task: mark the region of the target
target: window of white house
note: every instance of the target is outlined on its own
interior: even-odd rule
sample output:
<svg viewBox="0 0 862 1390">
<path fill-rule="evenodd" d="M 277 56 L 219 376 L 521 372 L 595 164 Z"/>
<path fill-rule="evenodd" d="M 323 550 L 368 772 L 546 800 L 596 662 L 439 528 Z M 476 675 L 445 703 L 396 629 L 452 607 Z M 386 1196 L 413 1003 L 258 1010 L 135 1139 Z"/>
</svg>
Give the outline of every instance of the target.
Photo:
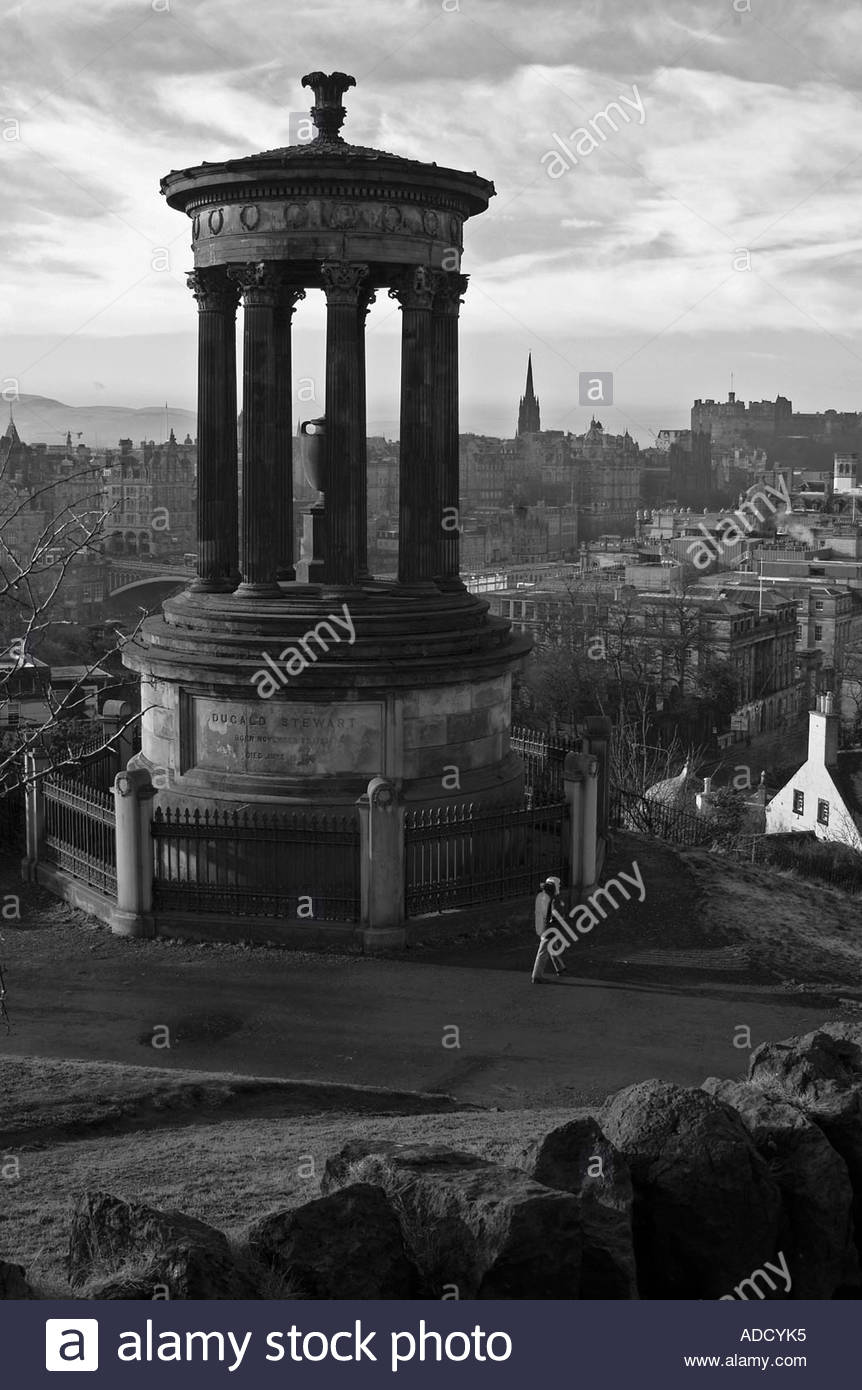
<svg viewBox="0 0 862 1390">
<path fill-rule="evenodd" d="M 815 601 L 815 611 L 823 611 L 824 607 L 823 601 Z"/>
<path fill-rule="evenodd" d="M 797 625 L 796 630 L 796 635 L 797 639 L 801 639 L 803 632 L 802 625 Z"/>
<path fill-rule="evenodd" d="M 815 625 L 814 633 L 814 637 L 815 641 L 821 641 L 823 637 L 823 629 L 822 625 Z"/>
<path fill-rule="evenodd" d="M 797 815 L 802 815 L 804 812 L 804 794 L 802 791 L 794 789 L 793 794 L 793 813 Z"/>
<path fill-rule="evenodd" d="M 818 798 L 817 819 L 818 823 L 824 826 L 828 826 L 829 822 L 829 802 Z"/>
</svg>

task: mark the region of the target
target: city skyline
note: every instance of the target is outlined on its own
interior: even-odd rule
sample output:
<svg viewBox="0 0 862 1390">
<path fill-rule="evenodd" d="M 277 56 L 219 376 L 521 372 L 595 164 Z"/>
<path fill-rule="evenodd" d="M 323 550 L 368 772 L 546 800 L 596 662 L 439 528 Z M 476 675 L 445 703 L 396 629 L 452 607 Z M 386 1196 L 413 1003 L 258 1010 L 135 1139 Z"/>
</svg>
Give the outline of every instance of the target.
<svg viewBox="0 0 862 1390">
<path fill-rule="evenodd" d="M 53 0 L 24 0 L 7 17 L 7 72 L 0 115 L 0 150 L 8 194 L 1 212 L 5 248 L 0 326 L 0 376 L 26 394 L 52 397 L 71 404 L 195 407 L 197 316 L 184 279 L 192 260 L 186 237 L 157 191 L 167 170 L 289 143 L 300 136 L 309 101 L 298 80 L 323 54 L 358 78 L 347 98 L 346 139 L 478 172 L 494 180 L 498 195 L 470 233 L 463 269 L 472 276 L 463 311 L 461 431 L 511 437 L 531 351 L 545 427 L 584 432 L 593 410 L 577 401 L 578 372 L 614 372 L 615 403 L 597 410 L 606 428 L 646 443 L 657 429 L 684 427 L 694 397 L 726 399 L 732 375 L 738 399 L 790 397 L 798 410 L 856 409 L 861 359 L 849 335 L 860 293 L 852 262 L 857 240 L 845 232 L 859 183 L 858 84 L 850 59 L 862 19 L 829 3 L 814 16 L 799 5 L 694 2 L 560 13 L 554 5 L 534 5 L 528 31 L 514 5 L 449 0 L 403 5 L 377 0 L 360 33 L 347 8 L 283 12 L 265 0 L 241 17 L 219 1 L 204 7 L 159 0 L 134 8 L 107 0 L 72 15 Z M 369 432 L 397 434 L 398 307 L 380 296 L 369 317 Z M 322 405 L 323 311 L 321 295 L 311 293 L 296 315 L 294 370 L 310 383 L 309 415 Z M 35 42 L 47 22 L 53 30 L 50 45 Z"/>
</svg>

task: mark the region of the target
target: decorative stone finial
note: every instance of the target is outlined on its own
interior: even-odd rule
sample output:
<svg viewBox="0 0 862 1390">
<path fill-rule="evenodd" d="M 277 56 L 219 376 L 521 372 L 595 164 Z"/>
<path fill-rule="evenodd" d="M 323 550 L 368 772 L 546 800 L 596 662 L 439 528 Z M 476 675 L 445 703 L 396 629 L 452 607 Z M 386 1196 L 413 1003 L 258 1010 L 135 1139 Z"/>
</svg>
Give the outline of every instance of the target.
<svg viewBox="0 0 862 1390">
<path fill-rule="evenodd" d="M 346 89 L 356 86 L 355 77 L 341 72 L 325 73 L 317 71 L 301 77 L 302 86 L 312 88 L 315 96 L 315 104 L 310 110 L 310 114 L 318 133 L 316 139 L 320 142 L 343 142 L 339 131 L 346 117 L 346 108 L 340 103 Z"/>
</svg>

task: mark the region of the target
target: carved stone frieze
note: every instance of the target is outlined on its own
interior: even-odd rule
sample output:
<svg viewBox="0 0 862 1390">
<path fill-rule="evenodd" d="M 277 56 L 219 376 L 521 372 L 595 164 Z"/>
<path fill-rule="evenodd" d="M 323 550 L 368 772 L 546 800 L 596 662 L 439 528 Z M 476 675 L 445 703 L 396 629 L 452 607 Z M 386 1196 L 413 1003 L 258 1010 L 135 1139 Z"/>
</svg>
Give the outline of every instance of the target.
<svg viewBox="0 0 862 1390">
<path fill-rule="evenodd" d="M 310 232 L 325 230 L 419 237 L 457 248 L 462 245 L 462 219 L 456 214 L 407 203 L 401 204 L 370 199 L 314 198 L 262 199 L 258 202 L 226 205 L 194 214 L 192 233 L 195 242 L 206 238 L 251 232 Z"/>
</svg>

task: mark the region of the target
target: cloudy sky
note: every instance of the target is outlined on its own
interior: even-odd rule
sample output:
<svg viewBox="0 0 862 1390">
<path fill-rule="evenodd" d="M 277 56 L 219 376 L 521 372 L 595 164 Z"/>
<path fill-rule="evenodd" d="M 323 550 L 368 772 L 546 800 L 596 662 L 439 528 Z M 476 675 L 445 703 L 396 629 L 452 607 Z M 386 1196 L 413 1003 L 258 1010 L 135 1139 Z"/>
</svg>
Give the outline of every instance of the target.
<svg viewBox="0 0 862 1390">
<path fill-rule="evenodd" d="M 731 381 L 745 399 L 789 395 L 798 409 L 862 409 L 862 236 L 857 225 L 862 196 L 861 9 L 831 0 L 600 0 L 555 4 L 538 0 L 96 0 L 23 0 L 4 7 L 0 118 L 0 386 L 78 404 L 195 406 L 196 309 L 184 281 L 191 259 L 188 221 L 163 203 L 158 181 L 168 170 L 287 144 L 291 113 L 307 111 L 311 95 L 299 85 L 306 71 L 341 69 L 356 75 L 344 135 L 352 141 L 471 170 L 494 180 L 498 192 L 487 213 L 467 224 L 464 266 L 472 282 L 462 314 L 462 430 L 511 435 L 530 350 L 545 427 L 581 431 L 591 411 L 577 402 L 579 372 L 614 372 L 614 406 L 600 412 L 606 427 L 629 430 L 644 444 L 659 426 L 684 427 L 694 396 L 725 398 Z M 383 296 L 369 319 L 369 427 L 397 436 L 398 308 Z M 297 312 L 294 361 L 296 374 L 319 381 L 323 364 L 322 297 L 314 294 Z M 624 95 L 630 120 L 590 147 L 577 131 Z"/>
</svg>

